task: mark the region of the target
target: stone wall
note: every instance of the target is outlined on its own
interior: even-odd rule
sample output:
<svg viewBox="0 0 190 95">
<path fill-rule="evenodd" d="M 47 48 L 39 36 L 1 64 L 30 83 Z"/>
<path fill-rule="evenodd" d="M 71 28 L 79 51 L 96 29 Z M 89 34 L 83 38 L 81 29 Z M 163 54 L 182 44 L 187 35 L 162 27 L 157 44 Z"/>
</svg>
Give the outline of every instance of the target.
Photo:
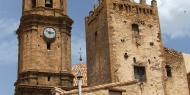
<svg viewBox="0 0 190 95">
<path fill-rule="evenodd" d="M 60 18 L 49 17 L 45 17 L 37 15 L 31 15 L 29 16 L 24 16 L 21 20 L 21 24 L 19 28 L 18 36 L 19 40 L 19 68 L 18 73 L 21 74 L 29 71 L 32 72 L 41 73 L 39 72 L 48 73 L 49 71 L 49 75 L 42 76 L 38 79 L 35 79 L 40 81 L 37 83 L 36 81 L 36 84 L 49 84 L 44 82 L 49 80 L 48 79 L 48 76 L 52 76 L 52 79 L 54 79 L 52 74 L 59 74 L 61 70 L 62 71 L 66 71 L 71 73 L 71 43 L 70 32 L 63 28 L 60 28 L 60 22 L 59 24 Z M 50 26 L 55 29 L 56 33 L 56 37 L 55 39 L 51 44 L 51 50 L 47 50 L 47 43 L 43 32 L 46 27 L 50 27 Z M 41 17 L 40 21 L 37 19 Z M 60 79 L 58 78 L 59 79 L 55 79 L 55 81 Z M 45 81 L 40 82 L 42 80 L 43 80 Z M 49 19 L 48 21 L 47 23 L 47 19 Z M 72 22 L 70 22 L 71 26 Z M 43 79 L 47 79 L 48 80 L 45 80 Z M 57 85 L 58 83 L 54 84 Z"/>
<path fill-rule="evenodd" d="M 162 40 L 160 37 L 160 35 L 159 18 L 157 14 L 152 14 L 155 12 L 148 14 L 147 10 L 157 11 L 157 9 L 149 5 L 141 5 L 141 4 L 125 2 L 120 0 L 111 0 L 109 3 L 109 14 L 108 18 L 109 24 L 108 30 L 109 36 L 110 54 L 112 77 L 112 81 L 116 82 L 117 81 L 132 80 L 134 79 L 133 66 L 135 65 L 139 65 L 146 66 L 148 71 L 147 72 L 155 71 L 155 72 L 160 68 L 162 61 L 161 55 L 162 47 Z M 132 24 L 135 24 L 139 26 L 139 33 L 137 36 L 132 29 Z M 146 8 L 141 10 L 146 10 L 145 13 L 143 11 L 138 13 L 138 8 L 140 11 L 140 8 Z M 161 71 L 158 75 L 162 75 Z M 153 69 L 156 68 L 157 70 L 150 70 Z M 158 65 L 158 67 L 156 67 L 156 65 Z"/>
<path fill-rule="evenodd" d="M 188 86 L 187 76 L 184 59 L 182 53 L 180 52 L 178 52 L 172 49 L 165 49 L 165 53 L 164 55 L 166 60 L 165 64 L 171 67 L 171 76 L 167 76 L 167 74 L 165 74 L 165 77 L 166 95 L 189 95 L 189 91 Z M 167 73 L 167 71 L 164 72 Z"/>
<path fill-rule="evenodd" d="M 146 76 L 146 80 L 140 83 L 140 89 L 141 95 L 173 95 L 174 91 L 178 95 L 188 95 L 186 71 L 185 64 L 182 54 L 171 50 L 164 49 L 161 35 L 160 24 L 157 7 L 157 2 L 154 0 L 152 0 L 151 5 L 147 5 L 144 0 L 141 0 L 141 4 L 126 0 L 100 0 L 99 6 L 95 7 L 94 11 L 91 11 L 89 16 L 86 18 L 87 40 L 87 54 L 88 74 L 87 74 L 89 78 L 88 82 L 93 85 L 92 81 L 97 80 L 98 75 L 99 80 L 94 83 L 94 85 L 107 83 L 104 80 L 111 78 L 111 82 L 116 83 L 114 82 L 130 81 L 135 80 L 134 70 L 134 66 L 138 66 L 145 67 Z M 171 65 L 173 74 L 171 78 L 167 77 L 166 68 L 167 65 Z M 110 73 L 110 77 L 101 77 L 104 72 Z M 101 24 L 105 22 L 107 26 L 98 31 L 100 25 L 105 26 Z M 104 38 L 98 38 L 100 30 L 102 34 Z M 134 30 L 133 25 L 138 26 L 138 29 Z M 102 23 L 99 23 L 100 18 L 103 18 Z M 107 47 L 108 52 L 105 52 Z M 104 53 L 99 51 L 104 50 Z M 97 39 L 95 38 L 98 33 Z M 98 48 L 102 46 L 104 48 Z M 103 40 L 105 42 L 100 42 Z M 104 69 L 99 69 L 102 67 Z M 97 76 L 93 78 L 92 76 Z M 104 40 L 106 38 L 108 40 Z M 103 58 L 106 56 L 107 58 Z M 105 63 L 107 66 L 106 68 Z"/>
<path fill-rule="evenodd" d="M 135 80 L 134 71 L 134 66 L 140 66 L 145 67 L 146 71 L 146 80 L 143 84 L 143 91 L 142 95 L 155 95 L 157 94 L 164 95 L 163 76 L 163 65 L 162 65 L 164 58 L 163 60 L 162 51 L 163 47 L 161 38 L 159 18 L 157 14 L 157 9 L 156 5 L 146 5 L 134 3 L 128 2 L 130 1 L 114 0 L 106 0 L 107 7 L 107 11 L 108 31 L 104 31 L 108 33 L 109 44 L 109 53 L 111 69 L 111 81 L 114 82 L 130 81 Z M 139 29 L 139 34 L 136 35 L 134 31 L 132 29 L 132 25 L 134 24 L 138 25 Z"/>
<path fill-rule="evenodd" d="M 189 90 L 190 92 L 190 55 L 188 54 L 183 53 L 183 56 L 186 67 L 187 73 L 187 77 Z"/>
<path fill-rule="evenodd" d="M 186 67 L 187 73 L 190 73 L 190 55 L 188 54 L 183 53 L 183 56 Z"/>
<path fill-rule="evenodd" d="M 189 95 L 190 93 L 190 73 L 188 73 L 187 76 L 188 83 L 189 91 Z"/>
<path fill-rule="evenodd" d="M 98 6 L 94 12 L 91 11 L 88 17 L 87 16 L 85 20 L 86 24 L 86 40 L 87 58 L 87 69 L 88 85 L 90 86 L 94 85 L 98 85 L 111 82 L 110 71 L 109 52 L 108 38 L 107 17 L 107 13 L 106 9 L 105 2 L 102 2 L 101 5 Z"/>
<path fill-rule="evenodd" d="M 23 13 L 20 22 L 19 28 L 17 32 L 19 44 L 18 69 L 18 78 L 15 84 L 16 90 L 14 95 L 47 95 L 46 93 L 54 86 L 58 86 L 64 89 L 69 89 L 73 87 L 73 77 L 74 77 L 71 73 L 71 26 L 73 22 L 66 14 L 66 0 L 53 0 L 52 7 L 45 6 L 45 0 L 36 0 L 35 4 L 32 4 L 32 0 L 23 0 Z M 44 30 L 47 28 L 53 28 L 55 31 L 55 38 L 50 40 L 52 44 L 48 45 L 49 41 L 44 35 Z M 32 94 L 29 92 L 34 92 Z"/>
</svg>

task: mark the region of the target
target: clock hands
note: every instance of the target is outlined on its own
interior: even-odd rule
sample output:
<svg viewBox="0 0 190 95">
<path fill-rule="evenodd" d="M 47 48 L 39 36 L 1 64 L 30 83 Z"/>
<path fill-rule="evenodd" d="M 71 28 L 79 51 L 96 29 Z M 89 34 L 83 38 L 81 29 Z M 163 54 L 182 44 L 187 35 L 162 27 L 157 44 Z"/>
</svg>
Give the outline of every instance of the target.
<svg viewBox="0 0 190 95">
<path fill-rule="evenodd" d="M 49 35 L 50 34 L 54 34 L 55 33 L 51 31 L 47 31 Z"/>
<path fill-rule="evenodd" d="M 51 40 L 54 39 L 56 34 L 54 29 L 52 28 L 45 28 L 44 33 L 45 36 L 47 40 Z"/>
</svg>

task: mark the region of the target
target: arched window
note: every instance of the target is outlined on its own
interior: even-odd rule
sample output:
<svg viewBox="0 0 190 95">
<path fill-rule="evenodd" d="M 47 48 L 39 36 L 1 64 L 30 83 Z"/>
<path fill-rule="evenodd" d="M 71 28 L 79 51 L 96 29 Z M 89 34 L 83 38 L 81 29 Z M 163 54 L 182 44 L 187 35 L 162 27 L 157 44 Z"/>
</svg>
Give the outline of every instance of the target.
<svg viewBox="0 0 190 95">
<path fill-rule="evenodd" d="M 32 6 L 32 8 L 35 8 L 36 6 L 36 0 L 31 0 Z"/>
<path fill-rule="evenodd" d="M 167 65 L 165 67 L 167 75 L 167 77 L 172 77 L 172 73 L 171 66 Z"/>
<path fill-rule="evenodd" d="M 45 7 L 47 7 L 52 8 L 53 6 L 53 0 L 45 0 Z"/>
<path fill-rule="evenodd" d="M 132 31 L 136 33 L 134 34 L 139 34 L 139 26 L 136 24 L 132 24 Z"/>
</svg>

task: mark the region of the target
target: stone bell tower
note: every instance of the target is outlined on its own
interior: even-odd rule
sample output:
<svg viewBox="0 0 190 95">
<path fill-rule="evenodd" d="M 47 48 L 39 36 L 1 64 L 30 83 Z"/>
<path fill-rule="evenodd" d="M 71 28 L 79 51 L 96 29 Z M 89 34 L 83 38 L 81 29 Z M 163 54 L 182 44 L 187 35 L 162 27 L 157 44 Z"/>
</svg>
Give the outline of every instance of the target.
<svg viewBox="0 0 190 95">
<path fill-rule="evenodd" d="M 67 11 L 66 6 L 67 4 L 66 0 L 23 0 L 23 8 L 22 15 L 19 28 L 17 32 L 19 44 L 18 72 L 18 76 L 17 80 L 15 84 L 16 89 L 15 90 L 15 95 L 51 95 L 50 91 L 52 87 L 59 87 L 63 89 L 68 90 L 72 88 L 73 81 L 73 77 L 74 77 L 71 73 L 71 26 L 73 22 L 67 15 Z"/>
</svg>

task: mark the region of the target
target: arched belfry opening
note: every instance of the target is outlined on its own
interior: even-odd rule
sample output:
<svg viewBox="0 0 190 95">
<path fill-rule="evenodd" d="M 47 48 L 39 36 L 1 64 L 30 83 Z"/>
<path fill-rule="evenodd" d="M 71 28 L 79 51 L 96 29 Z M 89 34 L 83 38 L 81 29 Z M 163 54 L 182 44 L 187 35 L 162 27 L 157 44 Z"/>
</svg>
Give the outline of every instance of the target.
<svg viewBox="0 0 190 95">
<path fill-rule="evenodd" d="M 53 0 L 45 0 L 45 7 L 53 8 Z"/>
<path fill-rule="evenodd" d="M 35 8 L 36 6 L 36 0 L 31 0 L 32 6 L 32 8 Z"/>
</svg>

